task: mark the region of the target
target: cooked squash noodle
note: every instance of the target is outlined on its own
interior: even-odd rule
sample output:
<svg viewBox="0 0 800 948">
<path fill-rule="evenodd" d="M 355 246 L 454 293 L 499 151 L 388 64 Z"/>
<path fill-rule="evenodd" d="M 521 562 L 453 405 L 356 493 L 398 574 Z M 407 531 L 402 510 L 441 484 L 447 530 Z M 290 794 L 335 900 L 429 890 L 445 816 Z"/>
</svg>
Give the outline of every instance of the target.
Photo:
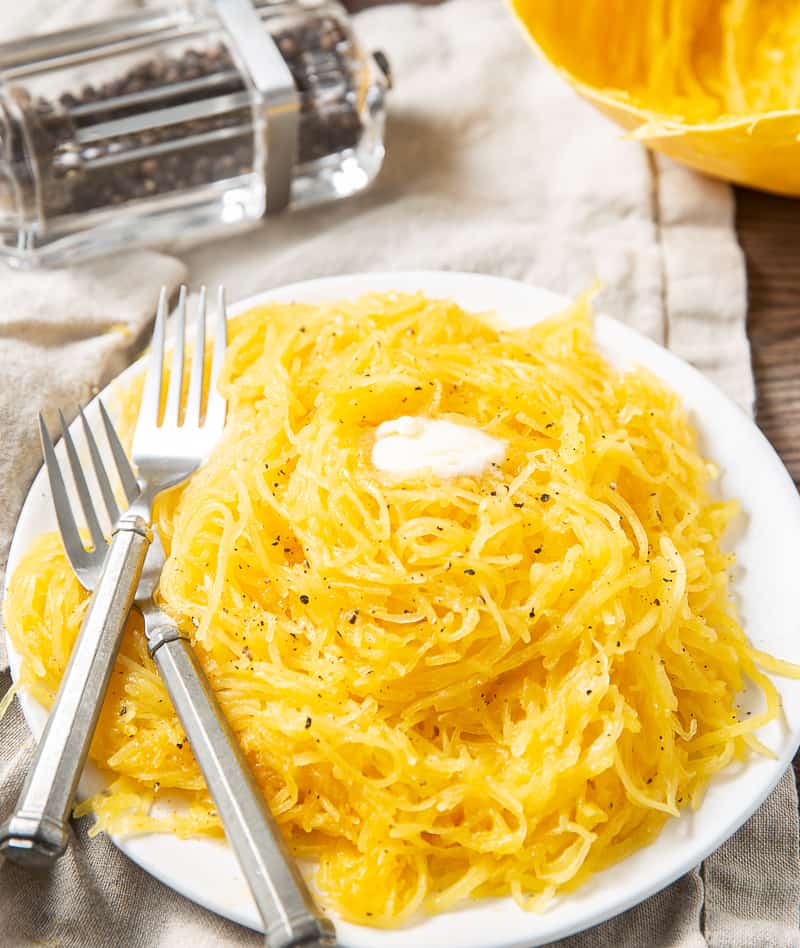
<svg viewBox="0 0 800 948">
<path fill-rule="evenodd" d="M 535 28 L 535 37 L 547 56 L 566 68 L 576 78 L 619 99 L 680 121 L 697 122 L 716 120 L 725 116 L 749 115 L 800 108 L 800 8 L 791 0 L 649 0 L 645 3 L 632 3 L 628 0 L 587 0 L 577 9 L 554 0 L 511 0 L 523 20 Z"/>
<path fill-rule="evenodd" d="M 293 852 L 318 862 L 317 881 L 329 903 L 350 920 L 378 926 L 396 925 L 419 910 L 442 911 L 473 897 L 508 895 L 535 909 L 656 836 L 666 819 L 700 803 L 708 781 L 730 762 L 764 749 L 754 731 L 780 714 L 778 693 L 764 672 L 795 675 L 797 669 L 751 648 L 739 624 L 728 584 L 734 560 L 719 543 L 738 506 L 713 496 L 714 469 L 699 454 L 696 437 L 678 397 L 645 370 L 620 373 L 606 363 L 594 345 L 588 298 L 528 329 L 503 330 L 491 319 L 421 295 L 384 294 L 317 306 L 278 304 L 257 307 L 232 320 L 221 389 L 230 404 L 226 432 L 206 464 L 184 485 L 160 497 L 154 517 L 168 554 L 160 589 L 161 603 L 189 636 Z M 109 778 L 108 788 L 78 808 L 96 815 L 95 831 L 221 834 L 219 818 L 149 655 L 139 621 L 132 616 L 90 753 Z M 38 538 L 13 575 L 5 605 L 6 626 L 23 660 L 21 682 L 43 704 L 51 704 L 87 603 L 56 536 Z M 370 460 L 377 425 L 400 415 L 437 417 L 476 426 L 507 444 L 506 459 L 475 477 L 395 476 L 375 471 Z M 739 720 L 735 695 L 749 682 L 765 694 L 765 712 Z M 120 407 L 123 429 L 132 430 L 141 390 L 140 378 L 126 390 Z M 178 800 L 176 811 L 152 803 Z"/>
<path fill-rule="evenodd" d="M 509 0 L 537 49 L 574 88 L 639 142 L 714 177 L 781 194 L 800 195 L 800 4 L 792 0 L 585 0 L 572 4 L 557 0 Z"/>
</svg>

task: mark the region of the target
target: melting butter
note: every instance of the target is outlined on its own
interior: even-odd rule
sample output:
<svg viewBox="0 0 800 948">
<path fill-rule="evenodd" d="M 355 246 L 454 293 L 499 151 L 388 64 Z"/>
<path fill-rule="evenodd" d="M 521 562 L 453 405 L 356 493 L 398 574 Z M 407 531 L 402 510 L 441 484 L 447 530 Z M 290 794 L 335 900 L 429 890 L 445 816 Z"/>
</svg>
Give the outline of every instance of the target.
<svg viewBox="0 0 800 948">
<path fill-rule="evenodd" d="M 494 438 L 476 427 L 447 420 L 421 417 L 403 416 L 378 425 L 372 453 L 372 462 L 375 468 L 384 472 L 401 475 L 412 475 L 430 472 L 441 478 L 459 476 L 478 476 L 484 473 L 492 463 L 501 463 L 505 457 L 506 445 L 504 441 Z"/>
</svg>

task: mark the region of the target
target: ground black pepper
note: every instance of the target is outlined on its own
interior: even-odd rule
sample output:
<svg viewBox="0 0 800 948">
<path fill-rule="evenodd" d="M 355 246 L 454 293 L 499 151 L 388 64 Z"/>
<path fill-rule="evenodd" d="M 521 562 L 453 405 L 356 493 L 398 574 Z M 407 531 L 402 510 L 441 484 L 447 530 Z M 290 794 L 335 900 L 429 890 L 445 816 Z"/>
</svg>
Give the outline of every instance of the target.
<svg viewBox="0 0 800 948">
<path fill-rule="evenodd" d="M 117 78 L 62 93 L 57 100 L 33 96 L 22 86 L 15 86 L 12 93 L 27 122 L 40 181 L 43 209 L 46 218 L 117 206 L 135 200 L 182 191 L 248 174 L 256 170 L 251 109 L 246 106 L 214 114 L 213 101 L 246 90 L 228 49 L 220 42 L 204 48 L 191 48 L 173 55 L 154 55 L 134 65 Z M 300 92 L 301 110 L 298 137 L 298 163 L 303 164 L 355 147 L 362 131 L 350 62 L 355 53 L 349 36 L 336 20 L 327 16 L 309 17 L 273 34 Z M 153 113 L 153 127 L 127 134 L 92 135 L 98 125 Z M 164 109 L 205 101 L 210 105 L 205 117 L 165 124 L 154 114 Z"/>
</svg>

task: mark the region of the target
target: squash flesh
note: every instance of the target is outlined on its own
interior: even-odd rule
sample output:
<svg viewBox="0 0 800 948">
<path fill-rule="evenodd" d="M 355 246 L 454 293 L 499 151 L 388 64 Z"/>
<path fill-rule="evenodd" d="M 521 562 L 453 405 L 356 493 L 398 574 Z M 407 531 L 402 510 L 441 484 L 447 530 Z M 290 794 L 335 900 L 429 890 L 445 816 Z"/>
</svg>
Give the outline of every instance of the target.
<svg viewBox="0 0 800 948">
<path fill-rule="evenodd" d="M 579 10 L 553 0 L 512 0 L 512 5 L 539 50 L 589 100 L 646 144 L 713 175 L 781 193 L 800 194 L 800 143 L 800 4 L 779 0 L 656 0 L 632 3 L 625 0 L 587 0 Z"/>
</svg>

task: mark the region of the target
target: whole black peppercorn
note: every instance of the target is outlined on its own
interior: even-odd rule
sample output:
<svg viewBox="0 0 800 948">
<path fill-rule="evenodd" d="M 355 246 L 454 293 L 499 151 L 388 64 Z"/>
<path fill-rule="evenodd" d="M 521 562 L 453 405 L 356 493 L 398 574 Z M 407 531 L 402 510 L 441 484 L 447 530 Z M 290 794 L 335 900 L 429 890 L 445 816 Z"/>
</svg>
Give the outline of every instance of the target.
<svg viewBox="0 0 800 948">
<path fill-rule="evenodd" d="M 134 64 L 119 76 L 103 77 L 103 82 L 87 82 L 78 90 L 65 90 L 51 101 L 40 96 L 34 100 L 24 86 L 15 87 L 15 96 L 28 125 L 40 182 L 45 218 L 79 213 L 200 187 L 257 171 L 250 107 L 219 111 L 220 98 L 246 91 L 246 86 L 226 45 L 215 41 L 205 48 L 191 48 L 169 55 L 159 52 Z M 353 51 L 348 36 L 334 18 L 310 15 L 273 34 L 302 95 L 298 136 L 298 163 L 303 164 L 356 148 L 362 132 L 357 93 L 358 71 L 353 69 Z M 124 120 L 191 104 L 207 105 L 196 119 L 166 122 L 125 134 L 93 136 L 93 128 L 107 123 L 124 124 Z M 89 148 L 77 144 L 82 140 L 92 142 Z"/>
</svg>

